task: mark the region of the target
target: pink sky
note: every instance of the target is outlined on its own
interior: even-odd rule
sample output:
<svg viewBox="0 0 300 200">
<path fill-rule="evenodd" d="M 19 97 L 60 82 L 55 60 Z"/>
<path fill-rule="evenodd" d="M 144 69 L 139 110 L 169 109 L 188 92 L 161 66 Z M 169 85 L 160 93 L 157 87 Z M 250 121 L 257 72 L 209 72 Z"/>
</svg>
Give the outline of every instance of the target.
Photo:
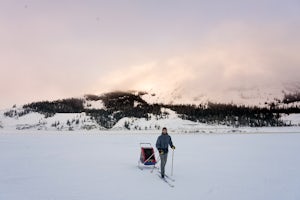
<svg viewBox="0 0 300 200">
<path fill-rule="evenodd" d="M 169 94 L 175 90 L 181 95 L 193 98 L 205 95 L 217 101 L 227 101 L 234 100 L 231 91 L 250 91 L 259 89 L 264 92 L 277 91 L 281 94 L 281 89 L 293 84 L 298 84 L 300 79 L 300 2 L 295 0 L 279 1 L 270 0 L 250 1 L 175 1 L 72 1 L 4 0 L 0 2 L 0 91 L 1 95 L 0 108 L 10 107 L 14 104 L 23 104 L 33 101 L 57 99 L 80 96 L 87 93 L 99 94 L 110 90 L 149 90 Z"/>
</svg>

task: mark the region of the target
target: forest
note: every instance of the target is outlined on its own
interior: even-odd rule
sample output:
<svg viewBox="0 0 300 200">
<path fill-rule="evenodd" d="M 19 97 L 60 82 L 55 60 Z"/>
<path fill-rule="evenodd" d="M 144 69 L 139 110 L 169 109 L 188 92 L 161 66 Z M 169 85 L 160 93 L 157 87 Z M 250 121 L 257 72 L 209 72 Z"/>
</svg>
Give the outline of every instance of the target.
<svg viewBox="0 0 300 200">
<path fill-rule="evenodd" d="M 125 117 L 130 117 L 150 119 L 154 115 L 158 119 L 165 117 L 166 113 L 162 113 L 162 108 L 167 108 L 176 112 L 180 118 L 202 123 L 224 125 L 237 127 L 244 126 L 258 127 L 269 126 L 288 126 L 289 124 L 280 120 L 282 114 L 300 113 L 300 109 L 296 103 L 300 101 L 300 93 L 289 94 L 285 94 L 282 100 L 275 99 L 274 101 L 266 103 L 263 107 L 231 104 L 216 103 L 210 102 L 206 104 L 195 105 L 189 104 L 191 105 L 155 104 L 150 104 L 141 98 L 146 93 L 140 93 L 136 94 L 128 92 L 112 92 L 101 95 L 87 95 L 83 98 L 73 98 L 54 101 L 46 101 L 36 102 L 24 105 L 22 111 L 18 112 L 15 110 L 6 111 L 5 115 L 10 117 L 26 115 L 31 112 L 37 112 L 42 114 L 46 117 L 51 117 L 57 113 L 80 113 L 84 112 L 97 122 L 100 125 L 108 129 L 112 127 L 121 119 Z M 89 106 L 85 106 L 86 101 L 99 101 L 100 99 L 103 103 L 105 108 L 100 109 L 90 108 Z"/>
</svg>

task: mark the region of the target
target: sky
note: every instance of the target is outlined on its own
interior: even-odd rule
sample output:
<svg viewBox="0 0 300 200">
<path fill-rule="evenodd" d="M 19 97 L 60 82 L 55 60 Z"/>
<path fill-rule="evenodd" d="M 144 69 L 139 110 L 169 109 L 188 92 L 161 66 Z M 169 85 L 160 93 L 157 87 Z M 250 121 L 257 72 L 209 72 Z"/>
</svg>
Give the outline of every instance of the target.
<svg viewBox="0 0 300 200">
<path fill-rule="evenodd" d="M 15 104 L 19 105 L 33 101 L 50 100 L 81 96 L 85 94 L 97 94 L 117 90 L 140 90 L 160 93 L 171 99 L 175 97 L 193 99 L 205 98 L 217 101 L 233 101 L 241 98 L 250 99 L 258 94 L 282 93 L 282 89 L 293 90 L 300 87 L 300 0 L 230 0 L 226 1 L 158 0 L 113 0 L 107 1 L 91 0 L 0 0 L 0 108 L 8 108 Z"/>
</svg>

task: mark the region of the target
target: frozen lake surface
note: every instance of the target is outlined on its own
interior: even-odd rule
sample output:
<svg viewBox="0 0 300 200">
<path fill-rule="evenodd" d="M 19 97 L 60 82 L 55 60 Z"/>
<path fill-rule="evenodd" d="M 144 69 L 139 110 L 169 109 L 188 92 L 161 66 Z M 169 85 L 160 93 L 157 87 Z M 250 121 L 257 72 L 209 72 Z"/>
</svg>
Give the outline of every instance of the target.
<svg viewBox="0 0 300 200">
<path fill-rule="evenodd" d="M 51 132 L 27 131 L 23 132 L 9 132 L 1 131 L 0 136 L 0 199 L 7 200 L 39 200 L 43 199 L 56 200 L 90 200 L 107 199 L 111 200 L 128 199 L 132 200 L 141 199 L 145 200 L 162 199 L 180 200 L 184 199 L 197 200 L 207 199 L 212 200 L 281 200 L 285 199 L 292 200 L 300 200 L 300 133 L 232 134 L 192 134 L 188 135 L 178 134 L 171 134 L 176 148 L 174 156 L 174 188 L 170 187 L 149 170 L 138 170 L 137 163 L 140 153 L 139 142 L 149 142 L 155 144 L 158 134 L 119 133 Z M 171 151 L 166 169 L 170 174 L 171 164 Z"/>
</svg>

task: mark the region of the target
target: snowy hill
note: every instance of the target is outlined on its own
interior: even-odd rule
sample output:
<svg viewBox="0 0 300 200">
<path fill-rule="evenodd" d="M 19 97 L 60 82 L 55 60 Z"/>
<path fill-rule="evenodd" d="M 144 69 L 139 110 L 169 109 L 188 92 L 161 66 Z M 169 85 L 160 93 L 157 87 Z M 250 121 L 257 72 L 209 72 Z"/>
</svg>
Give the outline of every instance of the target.
<svg viewBox="0 0 300 200">
<path fill-rule="evenodd" d="M 55 115 L 46 118 L 45 116 L 39 113 L 34 112 L 24 115 L 20 117 L 8 117 L 4 115 L 2 110 L 0 119 L 2 125 L 2 129 L 9 130 L 37 130 L 60 131 L 92 130 L 106 130 L 106 128 L 102 127 L 93 119 L 85 113 L 56 113 Z M 164 127 L 168 127 L 171 132 L 183 133 L 187 133 L 204 132 L 202 133 L 210 132 L 213 130 L 228 130 L 228 133 L 234 129 L 223 126 L 216 126 L 193 122 L 188 120 L 184 120 L 178 117 L 178 115 L 173 111 L 169 109 L 162 109 L 165 114 L 163 118 L 158 118 L 154 115 L 151 115 L 149 119 L 142 118 L 138 118 L 130 117 L 132 118 L 125 117 L 118 121 L 111 129 L 112 131 L 117 130 L 152 131 L 150 130 L 157 131 Z M 20 111 L 21 113 L 22 109 L 15 109 Z"/>
<path fill-rule="evenodd" d="M 67 130 L 71 131 L 78 130 L 132 130 L 136 131 L 159 130 L 163 127 L 168 127 L 171 132 L 192 133 L 231 132 L 238 132 L 245 131 L 245 128 L 236 128 L 240 126 L 243 127 L 250 125 L 255 127 L 281 125 L 296 126 L 300 125 L 299 116 L 299 95 L 286 95 L 285 99 L 278 103 L 278 102 L 267 104 L 272 109 L 264 108 L 238 106 L 231 104 L 214 104 L 209 102 L 200 106 L 190 105 L 158 104 L 156 95 L 145 92 L 131 91 L 133 92 L 114 92 L 101 95 L 86 95 L 81 98 L 64 99 L 51 102 L 36 102 L 20 106 L 14 106 L 13 108 L 0 111 L 0 129 L 11 130 L 51 130 L 62 131 Z M 280 118 L 277 117 L 278 113 L 282 113 Z M 285 101 L 289 102 L 287 104 L 281 103 Z"/>
<path fill-rule="evenodd" d="M 227 88 L 221 91 L 215 88 L 215 90 L 203 91 L 195 91 L 194 86 L 192 88 L 186 87 L 179 85 L 175 85 L 173 89 L 168 91 L 150 90 L 145 93 L 147 94 L 141 97 L 150 103 L 179 104 L 204 104 L 209 101 L 214 102 L 227 103 L 231 103 L 233 102 L 238 105 L 259 106 L 264 106 L 266 102 L 271 102 L 275 99 L 283 99 L 286 94 L 290 94 L 299 93 L 300 89 L 300 81 L 294 81 L 292 82 L 279 83 L 272 85 L 260 85 L 248 87 L 244 87 L 237 85 L 233 87 Z"/>
<path fill-rule="evenodd" d="M 84 113 L 58 113 L 51 117 L 46 117 L 39 113 L 33 112 L 19 117 L 7 117 L 2 114 L 0 120 L 2 123 L 2 127 L 6 130 L 24 130 L 28 129 L 39 130 L 60 130 L 58 131 L 67 130 L 83 130 L 98 129 L 102 129 L 97 123 Z"/>
</svg>

